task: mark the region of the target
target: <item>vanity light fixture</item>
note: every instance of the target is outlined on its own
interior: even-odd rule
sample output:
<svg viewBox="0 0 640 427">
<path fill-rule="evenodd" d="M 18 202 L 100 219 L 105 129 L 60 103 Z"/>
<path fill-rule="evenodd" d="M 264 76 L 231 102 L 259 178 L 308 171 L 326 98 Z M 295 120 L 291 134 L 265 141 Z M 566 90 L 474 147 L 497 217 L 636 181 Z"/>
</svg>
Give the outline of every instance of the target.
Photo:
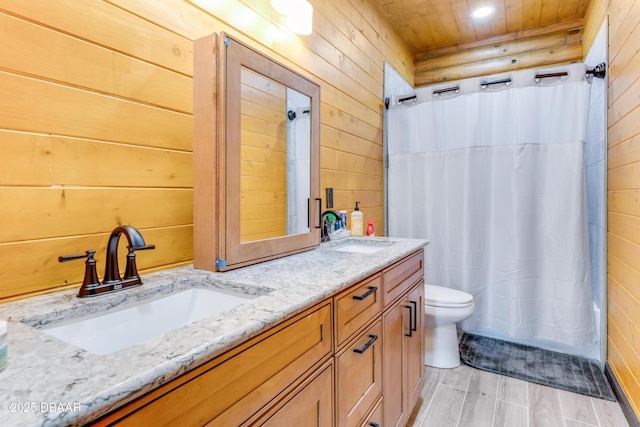
<svg viewBox="0 0 640 427">
<path fill-rule="evenodd" d="M 478 18 L 478 19 L 486 17 L 490 15 L 494 12 L 494 8 L 491 6 L 484 6 L 476 9 L 472 12 L 472 17 L 474 18 Z"/>
<path fill-rule="evenodd" d="M 287 20 L 287 27 L 292 31 L 298 34 L 305 35 L 309 35 L 312 33 L 313 7 L 307 0 L 271 0 L 271 5 L 277 12 L 286 16 Z"/>
<path fill-rule="evenodd" d="M 289 2 L 289 0 L 271 0 L 271 5 L 278 13 L 282 14 L 286 14 L 287 12 L 287 5 Z"/>
</svg>

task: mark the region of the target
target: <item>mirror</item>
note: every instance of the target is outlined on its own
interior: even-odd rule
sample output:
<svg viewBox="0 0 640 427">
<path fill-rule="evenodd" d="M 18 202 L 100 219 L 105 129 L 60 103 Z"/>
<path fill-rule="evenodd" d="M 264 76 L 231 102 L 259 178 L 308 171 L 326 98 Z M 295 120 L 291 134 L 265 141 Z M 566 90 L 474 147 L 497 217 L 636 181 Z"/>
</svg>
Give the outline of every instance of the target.
<svg viewBox="0 0 640 427">
<path fill-rule="evenodd" d="M 240 173 L 240 239 L 241 243 L 310 232 L 310 154 L 311 138 L 310 115 L 310 97 L 245 67 L 241 67 Z"/>
<path fill-rule="evenodd" d="M 311 249 L 320 243 L 319 154 L 319 125 L 320 86 L 314 82 L 223 33 L 197 40 L 194 45 L 194 267 L 212 270 L 227 270 Z"/>
</svg>

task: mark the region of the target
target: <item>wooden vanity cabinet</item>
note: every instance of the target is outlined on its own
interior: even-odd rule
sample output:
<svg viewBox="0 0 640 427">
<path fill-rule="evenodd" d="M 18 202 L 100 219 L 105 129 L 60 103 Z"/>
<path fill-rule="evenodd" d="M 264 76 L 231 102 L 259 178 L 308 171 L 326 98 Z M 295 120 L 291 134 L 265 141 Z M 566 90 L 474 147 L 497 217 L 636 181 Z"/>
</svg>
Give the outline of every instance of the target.
<svg viewBox="0 0 640 427">
<path fill-rule="evenodd" d="M 153 391 L 98 422 L 97 425 L 166 426 L 182 425 L 187 426 L 239 426 L 259 416 L 281 397 L 297 387 L 310 370 L 330 357 L 333 353 L 332 302 L 325 302 L 277 326 L 257 337 L 239 346 L 206 364 Z"/>
<path fill-rule="evenodd" d="M 365 425 L 404 426 L 416 404 L 424 381 L 424 338 L 423 327 L 424 305 L 424 254 L 420 250 L 385 269 L 381 272 L 351 287 L 334 298 L 337 355 L 336 360 L 336 401 L 337 427 L 347 427 Z M 366 416 L 381 396 L 383 397 L 380 411 L 375 416 L 378 421 L 366 421 Z M 365 343 L 372 343 L 373 351 L 367 356 L 354 354 L 354 349 L 362 349 Z M 383 378 L 379 378 L 381 368 Z"/>
<path fill-rule="evenodd" d="M 419 397 L 424 380 L 424 336 L 422 331 L 424 295 L 423 276 L 423 251 L 420 250 L 271 329 L 151 392 L 97 421 L 94 425 L 213 426 L 274 426 L 359 427 L 404 426 Z"/>
<path fill-rule="evenodd" d="M 424 334 L 423 330 L 424 310 L 424 287 L 422 250 L 419 253 L 389 268 L 383 275 L 385 295 L 401 295 L 396 301 L 389 298 L 389 304 L 383 316 L 383 329 L 384 343 L 383 350 L 384 364 L 383 369 L 384 425 L 392 427 L 405 425 L 418 400 L 424 381 Z"/>
</svg>

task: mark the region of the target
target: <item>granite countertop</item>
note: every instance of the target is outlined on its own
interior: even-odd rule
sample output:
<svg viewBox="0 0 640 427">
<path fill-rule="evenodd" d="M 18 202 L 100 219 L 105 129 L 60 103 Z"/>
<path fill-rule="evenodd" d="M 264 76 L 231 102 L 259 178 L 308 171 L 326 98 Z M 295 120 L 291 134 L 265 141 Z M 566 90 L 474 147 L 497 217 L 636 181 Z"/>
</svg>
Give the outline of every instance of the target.
<svg viewBox="0 0 640 427">
<path fill-rule="evenodd" d="M 223 273 L 216 273 L 184 267 L 143 275 L 143 286 L 83 300 L 76 297 L 77 290 L 61 292 L 0 305 L 0 319 L 8 320 L 8 366 L 0 375 L 0 425 L 5 426 L 61 426 L 85 424 L 133 400 L 298 313 L 428 244 L 426 240 L 375 237 L 358 238 L 359 243 L 383 247 L 375 253 L 342 252 L 335 249 L 353 242 L 354 238 L 323 243 L 318 249 Z M 36 328 L 133 304 L 138 301 L 193 287 L 229 289 L 257 296 L 242 305 L 108 355 L 96 355 L 45 334 Z"/>
</svg>

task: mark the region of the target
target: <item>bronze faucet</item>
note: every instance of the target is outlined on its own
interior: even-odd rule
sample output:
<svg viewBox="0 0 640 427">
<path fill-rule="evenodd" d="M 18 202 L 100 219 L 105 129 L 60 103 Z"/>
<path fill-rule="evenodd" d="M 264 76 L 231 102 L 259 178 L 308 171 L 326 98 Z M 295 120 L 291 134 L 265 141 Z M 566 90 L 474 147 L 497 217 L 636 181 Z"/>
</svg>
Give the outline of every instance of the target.
<svg viewBox="0 0 640 427">
<path fill-rule="evenodd" d="M 96 271 L 96 262 L 93 257 L 95 250 L 86 251 L 85 255 L 63 256 L 58 258 L 59 262 L 64 262 L 77 259 L 87 258 L 84 279 L 77 297 L 88 297 L 115 291 L 129 287 L 142 285 L 142 281 L 138 274 L 135 259 L 135 251 L 140 250 L 144 250 L 155 249 L 155 245 L 147 245 L 138 230 L 133 227 L 128 225 L 123 225 L 115 228 L 111 233 L 107 246 L 107 253 L 105 273 L 102 285 L 99 281 Z M 124 278 L 121 277 L 118 264 L 118 245 L 121 234 L 124 234 L 128 241 L 128 251 Z"/>
<path fill-rule="evenodd" d="M 112 284 L 116 285 L 121 284 L 125 287 L 142 284 L 137 271 L 135 260 L 135 250 L 142 250 L 155 249 L 155 245 L 147 245 L 138 230 L 133 227 L 128 225 L 124 225 L 115 228 L 112 232 L 108 241 L 105 273 L 103 281 L 103 284 Z M 121 278 L 118 265 L 117 252 L 120 234 L 124 234 L 128 241 L 128 248 L 127 261 L 125 271 L 124 279 Z"/>
<path fill-rule="evenodd" d="M 333 214 L 336 218 L 336 220 L 342 220 L 342 217 L 340 213 L 334 210 L 327 210 L 321 214 L 321 242 L 325 242 L 330 240 L 329 235 L 331 230 L 329 230 L 327 223 L 327 218 L 329 214 Z"/>
</svg>

